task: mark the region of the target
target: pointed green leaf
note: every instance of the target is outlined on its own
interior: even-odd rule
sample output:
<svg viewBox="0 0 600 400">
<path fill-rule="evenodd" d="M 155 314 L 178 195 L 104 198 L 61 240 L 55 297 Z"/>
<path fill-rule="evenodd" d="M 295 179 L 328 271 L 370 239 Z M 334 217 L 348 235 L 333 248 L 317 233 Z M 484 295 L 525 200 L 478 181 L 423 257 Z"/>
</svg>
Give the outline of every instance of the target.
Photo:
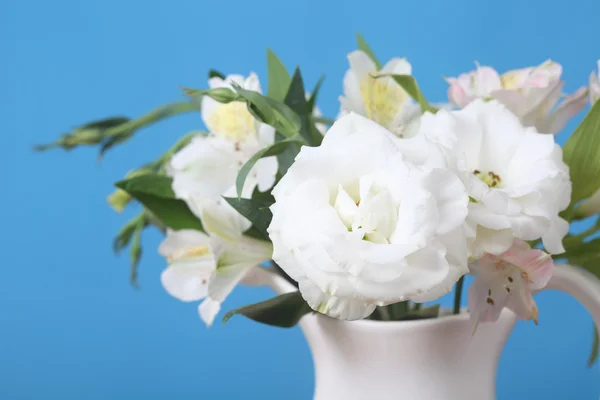
<svg viewBox="0 0 600 400">
<path fill-rule="evenodd" d="M 308 107 L 309 113 L 312 113 L 316 105 L 316 101 L 321 87 L 324 81 L 325 77 L 323 73 L 320 77 L 312 91 L 308 100 Z"/>
<path fill-rule="evenodd" d="M 145 206 L 156 218 L 162 224 L 174 230 L 189 229 L 204 231 L 201 221 L 191 212 L 184 201 L 176 199 L 171 187 L 172 183 L 171 179 L 165 176 L 154 174 L 146 174 L 118 182 L 114 185 L 125 191 Z"/>
<path fill-rule="evenodd" d="M 595 102 L 588 114 L 569 138 L 565 144 L 563 150 L 563 158 L 566 164 L 569 166 L 572 185 L 571 203 L 569 209 L 565 214 L 570 215 L 573 208 L 580 200 L 587 198 L 600 189 L 600 157 L 597 156 L 600 149 L 600 102 Z"/>
<path fill-rule="evenodd" d="M 267 207 L 270 207 L 275 201 L 275 200 L 270 190 L 263 192 L 262 192 L 256 187 L 253 192 L 251 198 L 255 201 L 259 203 L 263 204 Z"/>
<path fill-rule="evenodd" d="M 238 85 L 234 84 L 234 88 L 239 95 L 247 101 L 249 111 L 259 120 L 273 127 L 282 134 L 287 137 L 293 137 L 298 133 L 301 127 L 301 121 L 299 116 L 287 105 L 281 102 L 268 97 L 263 96 L 257 92 L 244 89 Z"/>
<path fill-rule="evenodd" d="M 236 189 L 239 198 L 243 190 L 244 184 L 249 173 L 258 160 L 265 157 L 274 156 L 281 153 L 289 146 L 297 145 L 299 146 L 305 143 L 299 139 L 288 139 L 274 143 L 268 147 L 264 148 L 252 156 L 241 168 L 236 179 Z"/>
<path fill-rule="evenodd" d="M 267 53 L 268 77 L 268 87 L 267 96 L 273 99 L 281 101 L 284 99 L 291 81 L 290 75 L 285 66 L 282 62 L 272 50 L 268 48 Z"/>
<path fill-rule="evenodd" d="M 296 68 L 288 91 L 285 97 L 285 104 L 289 106 L 300 118 L 301 125 L 299 132 L 301 136 L 305 139 L 308 145 L 313 146 L 320 146 L 323 136 L 317 131 L 310 129 L 309 108 L 306 98 L 302 76 L 299 68 Z"/>
<path fill-rule="evenodd" d="M 225 200 L 238 212 L 252 223 L 252 227 L 260 234 L 262 239 L 270 240 L 267 230 L 271 222 L 272 214 L 268 206 L 251 199 L 237 198 L 232 198 L 224 197 Z"/>
<path fill-rule="evenodd" d="M 375 64 L 378 70 L 382 69 L 382 65 L 379 61 L 370 47 L 367 43 L 365 39 L 361 36 L 361 34 L 357 32 L 356 34 L 357 46 L 359 50 L 361 50 L 368 55 Z"/>
<path fill-rule="evenodd" d="M 214 69 L 210 69 L 208 75 L 209 79 L 215 78 L 219 78 L 223 80 L 227 79 L 226 78 L 226 76 L 220 72 Z"/>
<path fill-rule="evenodd" d="M 239 314 L 258 322 L 269 325 L 287 328 L 295 326 L 303 316 L 313 311 L 308 305 L 299 292 L 293 292 L 278 296 L 268 300 L 236 309 L 228 312 L 223 318 L 223 323 L 225 323 L 234 315 Z"/>
</svg>

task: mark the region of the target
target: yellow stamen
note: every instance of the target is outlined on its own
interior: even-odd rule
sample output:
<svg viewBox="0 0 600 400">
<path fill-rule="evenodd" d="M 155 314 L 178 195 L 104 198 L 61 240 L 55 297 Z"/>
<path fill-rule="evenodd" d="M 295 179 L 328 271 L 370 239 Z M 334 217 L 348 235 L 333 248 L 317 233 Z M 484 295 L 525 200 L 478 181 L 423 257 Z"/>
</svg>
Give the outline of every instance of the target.
<svg viewBox="0 0 600 400">
<path fill-rule="evenodd" d="M 390 129 L 396 116 L 403 108 L 408 98 L 408 94 L 391 78 L 375 78 L 368 74 L 360 83 L 360 90 L 361 94 L 368 118 Z"/>
<path fill-rule="evenodd" d="M 201 257 L 206 255 L 210 253 L 210 248 L 206 245 L 198 245 L 200 246 L 195 246 L 178 250 L 166 256 L 169 262 L 188 259 Z"/>
<path fill-rule="evenodd" d="M 212 132 L 227 139 L 235 142 L 244 141 L 247 137 L 255 132 L 255 127 L 256 121 L 247 109 L 245 102 L 232 102 L 227 104 L 219 104 L 207 119 L 206 124 Z"/>
</svg>

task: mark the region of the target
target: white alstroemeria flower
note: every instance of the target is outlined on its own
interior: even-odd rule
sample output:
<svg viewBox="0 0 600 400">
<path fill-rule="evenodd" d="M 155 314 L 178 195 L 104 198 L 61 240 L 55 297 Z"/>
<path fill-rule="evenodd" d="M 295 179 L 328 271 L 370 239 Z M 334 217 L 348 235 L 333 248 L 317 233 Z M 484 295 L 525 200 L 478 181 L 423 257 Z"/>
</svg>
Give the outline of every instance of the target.
<svg viewBox="0 0 600 400">
<path fill-rule="evenodd" d="M 190 302 L 203 300 L 198 309 L 201 319 L 209 326 L 213 323 L 215 316 L 220 310 L 221 304 L 237 284 L 254 268 L 259 264 L 270 259 L 272 252 L 272 247 L 270 243 L 243 236 L 239 233 L 235 240 L 227 240 L 215 234 L 208 235 L 194 230 L 182 230 L 178 231 L 168 231 L 166 239 L 162 242 L 159 248 L 159 253 L 167 259 L 168 267 L 162 272 L 161 279 L 162 283 L 167 292 L 181 301 Z M 222 226 L 227 226 L 226 221 Z"/>
<path fill-rule="evenodd" d="M 539 133 L 533 128 L 525 128 L 506 107 L 495 101 L 475 100 L 462 110 L 454 111 L 441 110 L 434 115 L 427 113 L 421 118 L 421 134 L 444 147 L 449 165 L 456 170 L 467 188 L 470 197 L 469 212 L 466 222 L 470 246 L 470 257 L 479 258 L 485 253 L 500 254 L 509 249 L 515 238 L 526 240 L 542 239 L 547 250 L 555 254 L 563 252 L 562 239 L 567 233 L 569 226 L 558 214 L 567 207 L 570 201 L 571 185 L 568 168 L 562 160 L 562 150 L 554 141 L 554 136 Z"/>
<path fill-rule="evenodd" d="M 540 132 L 555 134 L 563 129 L 569 119 L 581 111 L 587 104 L 587 90 L 584 86 L 572 94 L 567 96 L 559 103 L 564 82 L 560 80 L 562 69 L 561 65 L 549 60 L 536 67 L 532 67 L 508 71 L 501 75 L 491 67 L 477 65 L 476 70 L 461 75 L 457 78 L 448 78 L 448 97 L 451 103 L 460 108 L 464 107 L 476 99 L 495 99 L 502 103 L 518 117 L 525 126 L 534 127 Z"/>
<path fill-rule="evenodd" d="M 173 190 L 177 197 L 185 201 L 195 215 L 204 220 L 204 210 L 206 203 L 224 196 L 235 196 L 235 180 L 242 165 L 261 149 L 273 144 L 275 132 L 273 128 L 254 119 L 243 102 L 236 102 L 221 104 L 205 96 L 202 101 L 202 116 L 211 133 L 194 137 L 189 144 L 172 157 L 168 166 L 168 175 L 173 178 Z M 249 198 L 256 187 L 261 191 L 266 191 L 274 184 L 277 171 L 277 157 L 267 157 L 258 161 L 249 174 L 243 190 L 243 197 Z M 238 75 L 229 75 L 227 79 L 211 78 L 209 84 L 211 88 L 230 87 L 233 82 L 249 90 L 260 92 L 260 85 L 254 73 L 245 79 Z M 247 220 L 230 207 L 226 206 L 232 216 L 236 216 L 242 225 L 245 220 L 248 228 Z"/>
<path fill-rule="evenodd" d="M 468 197 L 461 180 L 447 169 L 428 167 L 435 159 L 443 161 L 443 157 L 433 157 L 435 146 L 419 137 L 401 140 L 376 123 L 352 112 L 340 119 L 328 130 L 320 147 L 303 146 L 295 162 L 273 190 L 276 201 L 272 207 L 273 219 L 268 231 L 274 247 L 273 259 L 297 282 L 304 298 L 313 309 L 336 318 L 354 320 L 368 316 L 376 307 L 406 300 L 430 301 L 450 291 L 455 282 L 468 271 L 466 260 L 466 243 L 461 227 L 467 212 Z"/>
<path fill-rule="evenodd" d="M 598 68 L 598 72 L 597 73 L 593 71 L 590 76 L 589 82 L 590 100 L 592 104 L 599 99 L 600 99 L 600 59 L 597 63 Z"/>
<path fill-rule="evenodd" d="M 550 255 L 538 249 L 531 249 L 527 243 L 516 239 L 510 249 L 498 256 L 487 254 L 476 262 L 470 264 L 471 273 L 475 276 L 475 280 L 469 289 L 469 310 L 476 325 L 480 322 L 496 322 L 504 306 L 510 309 L 522 320 L 533 320 L 537 325 L 538 315 L 538 309 L 532 295 L 536 291 L 540 290 L 545 287 L 552 275 L 554 263 Z"/>
<path fill-rule="evenodd" d="M 360 114 L 376 122 L 399 136 L 406 136 L 406 131 L 413 120 L 421 114 L 419 107 L 402 87 L 396 83 L 392 77 L 382 77 L 376 78 L 377 75 L 396 74 L 411 75 L 412 70 L 411 66 L 405 58 L 392 58 L 379 72 L 375 64 L 367 54 L 360 50 L 355 50 L 347 56 L 350 66 L 344 77 L 344 96 L 340 97 L 341 108 L 340 116 L 353 112 Z"/>
</svg>

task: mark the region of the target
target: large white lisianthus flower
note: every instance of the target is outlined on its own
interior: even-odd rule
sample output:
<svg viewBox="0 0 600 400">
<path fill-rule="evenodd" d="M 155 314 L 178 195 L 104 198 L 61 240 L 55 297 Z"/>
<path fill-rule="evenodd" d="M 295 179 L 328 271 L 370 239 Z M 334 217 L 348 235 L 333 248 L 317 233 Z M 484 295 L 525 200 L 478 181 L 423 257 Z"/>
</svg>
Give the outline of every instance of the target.
<svg viewBox="0 0 600 400">
<path fill-rule="evenodd" d="M 261 149 L 273 144 L 275 131 L 272 127 L 258 121 L 252 116 L 243 102 L 219 103 L 208 97 L 202 99 L 202 117 L 210 131 L 209 135 L 199 135 L 193 138 L 189 144 L 173 156 L 168 166 L 168 175 L 173 178 L 173 190 L 177 197 L 185 201 L 194 214 L 205 222 L 205 205 L 215 199 L 220 199 L 222 195 L 235 196 L 235 180 L 242 165 Z M 249 198 L 256 187 L 261 191 L 267 191 L 274 183 L 277 170 L 277 157 L 267 157 L 258 161 L 250 172 L 245 183 L 242 197 Z M 210 88 L 232 88 L 232 83 L 236 83 L 246 89 L 261 92 L 260 84 L 256 75 L 253 73 L 247 78 L 237 75 L 230 75 L 224 80 L 212 77 L 209 81 Z M 230 212 L 239 219 L 240 224 L 246 224 L 246 229 L 250 226 L 249 222 L 230 207 Z"/>
<path fill-rule="evenodd" d="M 274 247 L 273 259 L 297 282 L 304 298 L 313 309 L 336 318 L 354 320 L 368 316 L 376 307 L 406 300 L 430 301 L 448 292 L 459 278 L 467 272 L 466 243 L 461 228 L 467 212 L 468 196 L 460 179 L 447 169 L 430 167 L 433 159 L 444 160 L 436 156 L 418 166 L 410 160 L 414 158 L 428 159 L 428 149 L 436 147 L 421 138 L 399 140 L 382 126 L 357 114 L 352 113 L 339 119 L 326 134 L 320 147 L 303 147 L 294 163 L 272 192 L 277 202 L 271 207 L 273 218 L 268 231 Z"/>
<path fill-rule="evenodd" d="M 220 231 L 211 231 L 207 234 L 193 230 L 168 231 L 166 238 L 159 247 L 159 253 L 167 259 L 168 266 L 161 275 L 161 281 L 167 292 L 181 301 L 190 302 L 203 300 L 198 309 L 201 318 L 209 326 L 213 323 L 215 316 L 220 310 L 221 304 L 238 283 L 254 268 L 271 258 L 272 248 L 270 243 L 243 236 L 240 228 L 232 225 L 231 214 L 218 204 L 214 204 L 207 213 L 214 223 L 213 225 L 219 227 Z"/>
<path fill-rule="evenodd" d="M 451 103 L 460 108 L 464 107 L 476 99 L 495 99 L 502 103 L 518 117 L 525 126 L 534 127 L 540 132 L 554 134 L 562 130 L 568 121 L 585 107 L 587 103 L 587 89 L 582 87 L 572 94 L 567 96 L 560 102 L 564 82 L 560 80 L 562 72 L 562 66 L 555 62 L 548 60 L 538 66 L 508 71 L 501 75 L 491 67 L 477 65 L 476 70 L 462 74 L 456 78 L 448 78 L 448 97 Z"/>
<path fill-rule="evenodd" d="M 396 135 L 405 137 L 410 136 L 415 132 L 411 127 L 421 114 L 420 107 L 415 103 L 404 89 L 390 77 L 377 77 L 377 75 L 387 75 L 391 74 L 406 75 L 411 75 L 412 68 L 409 62 L 403 58 L 393 58 L 379 71 L 375 64 L 367 54 L 360 50 L 356 50 L 347 55 L 350 66 L 344 77 L 344 96 L 340 97 L 341 108 L 340 116 L 353 112 L 360 114 L 376 122 L 389 130 Z"/>
<path fill-rule="evenodd" d="M 439 144 L 444 148 L 449 165 L 456 170 L 467 188 L 470 197 L 469 212 L 466 222 L 472 258 L 480 258 L 484 253 L 501 254 L 511 247 L 514 238 L 525 240 L 534 240 L 542 238 L 545 248 L 550 252 L 556 254 L 563 252 L 562 239 L 567 233 L 569 224 L 559 216 L 559 212 L 565 209 L 570 201 L 571 185 L 568 168 L 562 159 L 562 149 L 555 143 L 552 135 L 539 133 L 533 128 L 525 128 L 516 116 L 504 106 L 496 101 L 475 100 L 463 109 L 456 111 L 441 110 L 434 115 L 427 113 L 421 118 L 420 134 Z"/>
</svg>

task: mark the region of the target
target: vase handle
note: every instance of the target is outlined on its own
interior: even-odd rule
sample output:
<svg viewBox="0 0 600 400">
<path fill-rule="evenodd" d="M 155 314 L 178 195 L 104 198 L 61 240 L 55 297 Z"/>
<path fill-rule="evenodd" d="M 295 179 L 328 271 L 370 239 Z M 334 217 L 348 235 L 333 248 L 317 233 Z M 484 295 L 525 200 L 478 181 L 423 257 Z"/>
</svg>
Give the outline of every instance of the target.
<svg viewBox="0 0 600 400">
<path fill-rule="evenodd" d="M 600 328 L 600 280 L 596 276 L 582 268 L 576 267 L 566 264 L 556 264 L 552 277 L 545 289 L 554 289 L 562 291 L 569 294 L 582 304 L 592 316 L 595 322 L 596 326 Z"/>
</svg>

